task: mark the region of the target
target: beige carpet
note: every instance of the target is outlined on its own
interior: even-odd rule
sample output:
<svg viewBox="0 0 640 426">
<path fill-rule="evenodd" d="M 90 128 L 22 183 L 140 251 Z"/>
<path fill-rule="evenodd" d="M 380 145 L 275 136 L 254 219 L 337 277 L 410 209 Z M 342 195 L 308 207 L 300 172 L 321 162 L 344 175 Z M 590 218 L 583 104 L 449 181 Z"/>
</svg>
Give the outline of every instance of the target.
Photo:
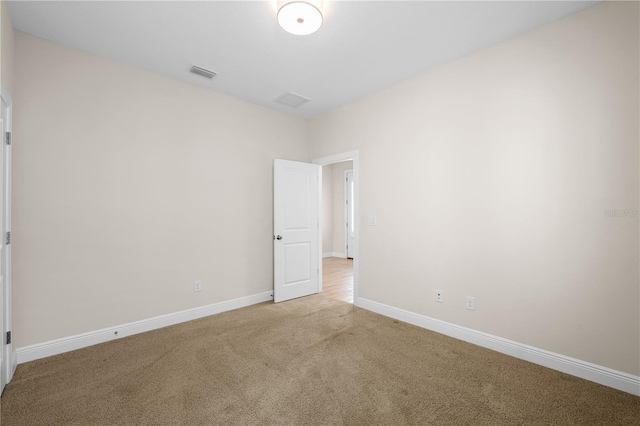
<svg viewBox="0 0 640 426">
<path fill-rule="evenodd" d="M 472 425 L 640 425 L 640 398 L 390 319 L 323 296 L 313 296 L 276 305 L 266 303 L 122 339 L 18 366 L 14 379 L 6 388 L 1 400 L 2 426 L 29 424 L 235 424 L 249 424 Z"/>
</svg>

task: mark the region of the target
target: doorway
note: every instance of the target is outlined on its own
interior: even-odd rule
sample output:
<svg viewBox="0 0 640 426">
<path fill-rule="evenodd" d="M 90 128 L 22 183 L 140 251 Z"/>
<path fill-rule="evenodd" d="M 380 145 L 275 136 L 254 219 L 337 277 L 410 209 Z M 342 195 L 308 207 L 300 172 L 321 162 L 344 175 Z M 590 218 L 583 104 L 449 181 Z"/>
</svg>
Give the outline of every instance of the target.
<svg viewBox="0 0 640 426">
<path fill-rule="evenodd" d="M 358 250 L 359 193 L 358 189 L 359 175 L 359 155 L 357 150 L 313 160 L 312 164 L 278 159 L 274 159 L 274 289 L 273 296 L 276 303 L 321 292 L 323 292 L 323 253 L 344 263 L 338 275 L 347 275 L 349 288 L 342 290 L 347 301 L 358 306 L 358 269 L 359 265 Z M 348 236 L 348 225 L 343 215 L 338 221 L 340 231 L 334 232 L 333 226 L 323 226 L 323 218 L 334 217 L 322 212 L 322 193 L 323 187 L 322 166 L 348 162 L 351 171 L 351 198 L 353 209 L 351 225 L 353 231 L 351 240 Z M 343 240 L 344 250 L 338 245 L 338 251 L 323 252 L 322 235 L 326 232 L 345 236 Z M 343 211 L 343 194 L 337 201 L 338 211 Z M 339 188 L 345 188 L 343 179 L 339 179 Z M 327 260 L 328 273 L 332 269 Z M 347 251 L 346 240 L 351 246 Z M 331 277 L 327 274 L 327 283 Z"/>
<path fill-rule="evenodd" d="M 357 299 L 357 222 L 357 151 L 340 155 L 315 160 L 313 162 L 322 166 L 321 228 L 322 246 L 322 256 L 321 291 L 324 295 L 350 303 L 354 303 Z"/>
</svg>

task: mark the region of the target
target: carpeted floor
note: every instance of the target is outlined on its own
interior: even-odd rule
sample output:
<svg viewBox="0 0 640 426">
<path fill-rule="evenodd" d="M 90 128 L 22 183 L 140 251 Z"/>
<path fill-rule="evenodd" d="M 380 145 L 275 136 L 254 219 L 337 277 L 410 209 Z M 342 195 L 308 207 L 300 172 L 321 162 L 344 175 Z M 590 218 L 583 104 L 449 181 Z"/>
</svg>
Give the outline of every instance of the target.
<svg viewBox="0 0 640 426">
<path fill-rule="evenodd" d="M 7 386 L 1 400 L 2 426 L 46 424 L 203 424 L 212 425 L 295 424 L 396 425 L 409 424 L 444 425 L 640 425 L 640 398 L 390 319 L 324 296 L 316 295 L 279 304 L 265 303 L 19 365 L 12 382 Z"/>
</svg>

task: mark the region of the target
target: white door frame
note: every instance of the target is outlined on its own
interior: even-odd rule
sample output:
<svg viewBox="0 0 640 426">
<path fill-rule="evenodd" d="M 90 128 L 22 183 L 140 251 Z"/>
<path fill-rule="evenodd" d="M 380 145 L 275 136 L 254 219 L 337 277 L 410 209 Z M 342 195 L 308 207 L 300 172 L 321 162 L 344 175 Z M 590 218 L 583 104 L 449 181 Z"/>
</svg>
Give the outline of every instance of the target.
<svg viewBox="0 0 640 426">
<path fill-rule="evenodd" d="M 0 184 L 4 186 L 0 192 L 3 196 L 1 203 L 1 208 L 5 210 L 3 215 L 5 223 L 0 229 L 5 229 L 10 232 L 11 225 L 11 145 L 6 144 L 4 132 L 12 132 L 12 99 L 6 90 L 0 86 L 0 96 L 3 102 L 7 105 L 6 118 L 6 122 L 3 122 L 3 133 L 1 136 L 0 145 L 3 150 L 3 154 L 0 158 L 3 163 L 1 167 L 4 175 L 0 179 Z M 6 337 L 5 332 L 12 330 L 11 273 L 11 245 L 5 245 L 3 252 L 5 267 L 4 272 L 4 287 L 2 313 L 3 317 L 1 322 L 2 328 L 0 338 L 5 342 Z M 17 358 L 13 348 L 13 344 L 1 345 L 4 350 L 3 357 L 6 371 L 2 372 L 6 379 L 6 384 L 11 381 L 17 365 Z M 1 235 L 0 238 L 4 239 L 5 235 Z M 0 243 L 4 244 L 4 240 Z"/>
<path fill-rule="evenodd" d="M 354 236 L 353 253 L 354 257 L 353 274 L 353 298 L 355 306 L 359 306 L 358 286 L 359 268 L 359 192 L 359 151 L 355 150 L 329 156 L 315 159 L 311 162 L 322 166 L 352 160 L 353 162 L 354 196 L 354 215 L 356 219 L 354 226 Z M 319 291 L 322 291 L 322 238 L 320 238 L 319 280 Z M 320 223 L 320 235 L 322 235 L 322 217 L 320 216 L 319 225 Z M 322 193 L 322 187 L 320 187 L 320 193 Z M 322 209 L 320 209 L 320 215 L 322 215 Z M 322 185 L 322 179 L 319 184 Z"/>
<path fill-rule="evenodd" d="M 344 175 L 343 179 L 344 185 L 344 198 L 343 202 L 344 210 L 345 225 L 350 223 L 350 207 L 353 207 L 353 200 L 351 200 L 352 205 L 350 206 L 348 202 L 349 198 L 349 193 L 348 176 L 350 172 L 352 175 L 352 179 L 355 181 L 353 177 L 353 169 L 349 169 L 344 171 Z M 349 259 L 349 239 L 350 235 L 349 230 L 349 226 L 345 226 L 344 249 L 345 257 Z M 351 248 L 353 252 L 353 244 Z M 355 223 L 354 226 L 354 232 L 355 230 Z M 354 218 L 355 216 L 355 210 L 354 212 Z M 353 256 L 350 257 L 354 258 Z"/>
</svg>

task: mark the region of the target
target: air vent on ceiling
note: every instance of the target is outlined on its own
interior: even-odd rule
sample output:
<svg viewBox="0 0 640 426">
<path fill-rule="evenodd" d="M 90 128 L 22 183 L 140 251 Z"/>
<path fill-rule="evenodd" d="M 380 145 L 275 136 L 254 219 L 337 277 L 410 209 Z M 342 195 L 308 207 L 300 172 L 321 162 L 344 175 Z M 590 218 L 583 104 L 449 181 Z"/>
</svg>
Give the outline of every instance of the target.
<svg viewBox="0 0 640 426">
<path fill-rule="evenodd" d="M 310 99 L 305 98 L 299 95 L 287 92 L 275 99 L 275 102 L 289 107 L 296 108 L 310 101 Z"/>
<path fill-rule="evenodd" d="M 217 73 L 213 71 L 200 67 L 194 65 L 190 68 L 190 72 L 207 78 L 211 79 L 217 75 Z"/>
</svg>

